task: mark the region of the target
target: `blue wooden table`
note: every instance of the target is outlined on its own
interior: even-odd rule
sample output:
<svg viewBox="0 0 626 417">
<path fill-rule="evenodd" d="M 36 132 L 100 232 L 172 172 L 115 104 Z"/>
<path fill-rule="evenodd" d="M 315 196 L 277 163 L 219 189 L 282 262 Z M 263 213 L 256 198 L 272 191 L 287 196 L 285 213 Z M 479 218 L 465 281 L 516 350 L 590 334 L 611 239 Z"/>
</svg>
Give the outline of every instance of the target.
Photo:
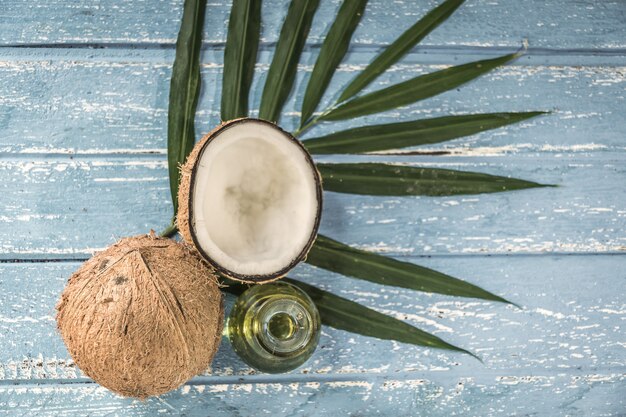
<svg viewBox="0 0 626 417">
<path fill-rule="evenodd" d="M 169 78 L 183 0 L 39 0 L 2 0 L 0 7 L 0 415 L 248 416 L 329 415 L 450 416 L 454 415 L 625 416 L 626 407 L 626 0 L 468 0 L 451 19 L 371 88 L 375 88 L 449 65 L 517 50 L 525 38 L 530 44 L 528 55 L 460 89 L 402 109 L 369 118 L 382 122 L 470 112 L 548 110 L 553 114 L 521 124 L 401 155 L 318 158 L 324 161 L 391 161 L 515 176 L 561 187 L 488 195 L 435 198 L 381 198 L 327 193 L 321 231 L 341 241 L 431 267 L 477 284 L 523 306 L 519 309 L 496 303 L 423 294 L 356 281 L 307 266 L 300 266 L 293 275 L 422 328 L 481 355 L 484 365 L 468 356 L 374 339 L 325 328 L 316 354 L 305 366 L 285 375 L 265 375 L 252 371 L 223 343 L 211 370 L 172 393 L 142 402 L 116 396 L 89 380 L 74 366 L 55 328 L 54 307 L 69 275 L 91 254 L 119 238 L 165 227 L 171 214 L 165 150 Z M 348 58 L 334 79 L 327 100 L 378 52 L 435 4 L 437 0 L 371 1 Z M 203 91 L 198 114 L 198 136 L 218 123 L 223 49 L 229 1 L 209 1 L 202 61 Z M 322 0 L 303 59 L 296 88 L 283 125 L 293 129 L 306 80 L 339 0 Z M 258 107 L 260 88 L 288 1 L 264 1 L 264 28 L 253 103 Z M 341 124 L 349 127 L 363 124 L 363 119 Z M 312 134 L 330 132 L 324 125 Z"/>
</svg>

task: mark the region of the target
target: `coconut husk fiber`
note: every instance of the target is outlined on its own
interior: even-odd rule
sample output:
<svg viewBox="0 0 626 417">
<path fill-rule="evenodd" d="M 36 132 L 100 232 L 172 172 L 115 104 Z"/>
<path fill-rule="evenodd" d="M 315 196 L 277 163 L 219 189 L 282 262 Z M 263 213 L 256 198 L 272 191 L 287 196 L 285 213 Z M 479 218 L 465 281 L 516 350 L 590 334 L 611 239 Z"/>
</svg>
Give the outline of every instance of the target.
<svg viewBox="0 0 626 417">
<path fill-rule="evenodd" d="M 57 308 L 57 325 L 68 349 L 78 367 L 87 375 L 103 386 L 121 395 L 142 398 L 162 394 L 176 388 L 195 375 L 207 369 L 220 343 L 224 312 L 221 293 L 212 270 L 194 253 L 178 242 L 150 235 L 143 235 L 124 239 L 88 260 L 70 277 Z"/>
</svg>

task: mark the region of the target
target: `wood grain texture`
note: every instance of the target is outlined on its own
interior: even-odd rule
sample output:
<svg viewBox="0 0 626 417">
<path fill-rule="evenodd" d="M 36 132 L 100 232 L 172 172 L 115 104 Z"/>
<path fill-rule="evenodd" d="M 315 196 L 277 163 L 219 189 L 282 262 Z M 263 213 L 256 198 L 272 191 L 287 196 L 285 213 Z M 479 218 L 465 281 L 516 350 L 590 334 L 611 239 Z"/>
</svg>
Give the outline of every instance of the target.
<svg viewBox="0 0 626 417">
<path fill-rule="evenodd" d="M 425 44 L 441 46 L 457 45 L 480 46 L 519 46 L 522 39 L 528 38 L 532 46 L 562 49 L 572 48 L 581 49 L 600 48 L 617 49 L 626 47 L 626 6 L 622 0 L 597 1 L 593 0 L 561 1 L 523 0 L 468 0 L 448 22 L 424 40 Z M 128 1 L 102 0 L 95 3 L 58 0 L 46 0 L 35 3 L 24 0 L 4 0 L 0 27 L 0 42 L 5 45 L 20 44 L 163 44 L 170 45 L 174 44 L 182 9 L 183 0 L 144 0 Z M 394 1 L 391 8 L 387 0 L 370 0 L 361 26 L 355 34 L 355 42 L 363 45 L 388 44 L 428 11 L 441 2 L 436 0 L 412 0 Z M 218 0 L 208 3 L 205 43 L 224 43 L 231 1 Z M 285 0 L 265 0 L 263 11 L 264 30 L 261 38 L 267 43 L 275 42 L 287 7 Z M 310 42 L 319 43 L 339 5 L 340 0 L 330 0 L 322 3 L 311 33 Z"/>
<path fill-rule="evenodd" d="M 447 66 L 514 52 L 525 37 L 531 45 L 527 56 L 459 89 L 404 108 L 341 123 L 323 124 L 307 134 L 312 137 L 351 127 L 474 112 L 549 110 L 551 115 L 451 142 L 383 155 L 318 157 L 322 162 L 387 162 L 476 171 L 556 184 L 558 188 L 451 198 L 381 198 L 327 193 L 321 232 L 349 244 L 401 258 L 462 278 L 522 305 L 522 309 L 495 303 L 424 294 L 352 280 L 303 264 L 291 275 L 413 324 L 480 355 L 484 365 L 468 356 L 373 339 L 324 327 L 319 349 L 304 367 L 283 375 L 268 376 L 249 369 L 224 342 L 211 369 L 170 394 L 143 402 L 119 398 L 88 380 L 73 364 L 54 326 L 54 307 L 67 279 L 85 257 L 122 237 L 165 227 L 171 211 L 165 156 L 169 78 L 183 0 L 104 0 L 89 2 L 4 0 L 0 22 L 0 415 L 92 416 L 119 415 L 249 416 L 254 415 L 450 416 L 454 415 L 623 416 L 626 409 L 626 344 L 624 337 L 626 274 L 626 193 L 626 3 L 622 1 L 469 0 L 419 47 L 368 88 L 372 91 Z M 320 110 L 386 45 L 440 1 L 370 1 L 352 47 L 321 101 Z M 209 2 L 202 55 L 203 92 L 198 113 L 197 136 L 218 124 L 223 51 L 230 1 Z M 323 36 L 341 1 L 324 0 L 316 16 L 282 125 L 289 130 L 297 126 L 302 97 Z M 264 29 L 250 103 L 254 115 L 288 1 L 265 0 L 263 11 Z"/>
<path fill-rule="evenodd" d="M 620 255 L 570 256 L 526 257 L 510 257 L 410 258 L 415 261 L 453 275 L 462 275 L 468 280 L 521 305 L 522 309 L 498 303 L 436 295 L 430 295 L 353 280 L 305 265 L 300 266 L 291 276 L 305 281 L 399 318 L 477 353 L 485 361 L 484 365 L 468 355 L 418 347 L 350 334 L 325 327 L 318 349 L 308 364 L 288 375 L 325 374 L 393 374 L 405 372 L 441 372 L 467 376 L 492 375 L 531 375 L 535 372 L 552 374 L 586 372 L 617 373 L 626 371 L 626 359 L 622 334 L 614 327 L 626 318 L 621 292 L 626 284 L 626 261 Z M 83 376 L 70 364 L 68 354 L 55 328 L 54 307 L 69 275 L 80 265 L 76 262 L 54 263 L 0 263 L 3 302 L 0 312 L 2 350 L 0 354 L 0 380 L 65 380 Z M 221 346 L 209 376 L 241 376 L 257 374 L 235 356 L 229 344 L 225 342 Z M 228 296 L 228 307 L 234 299 Z"/>
<path fill-rule="evenodd" d="M 533 181 L 557 184 L 559 188 L 539 189 L 484 195 L 445 197 L 379 197 L 326 193 L 321 233 L 349 244 L 393 255 L 482 254 L 571 252 L 575 253 L 620 252 L 626 248 L 626 196 L 621 190 L 626 173 L 625 154 L 583 151 L 566 155 L 562 152 L 521 155 L 474 156 L 336 157 L 318 158 L 326 162 L 363 160 L 400 162 L 420 166 L 470 170 L 504 176 L 512 175 Z M 167 224 L 171 207 L 168 190 L 166 161 L 157 156 L 138 158 L 127 156 L 89 159 L 70 156 L 32 159 L 27 156 L 23 159 L 0 159 L 0 201 L 4 208 L 0 216 L 0 259 L 64 258 L 88 255 L 109 245 L 119 238 L 161 228 Z"/>
<path fill-rule="evenodd" d="M 626 360 L 621 334 L 613 327 L 626 317 L 621 293 L 615 289 L 624 287 L 626 279 L 623 256 L 608 255 L 602 256 L 533 256 L 533 263 L 522 257 L 418 259 L 427 265 L 450 273 L 471 276 L 473 281 L 520 303 L 523 309 L 492 303 L 423 294 L 340 278 L 307 266 L 300 267 L 293 275 L 412 323 L 475 351 L 486 361 L 484 365 L 468 356 L 361 337 L 325 327 L 318 350 L 304 367 L 288 374 L 272 376 L 254 373 L 235 356 L 227 342 L 223 343 L 211 370 L 174 393 L 143 403 L 118 398 L 91 383 L 73 366 L 54 327 L 53 308 L 68 275 L 78 267 L 78 263 L 0 264 L 0 285 L 4 293 L 0 322 L 3 348 L 0 358 L 0 411 L 17 414 L 22 406 L 41 413 L 89 413 L 93 415 L 129 405 L 129 415 L 147 415 L 157 407 L 189 410 L 190 415 L 201 415 L 201 408 L 213 403 L 217 414 L 238 411 L 242 415 L 251 415 L 249 396 L 269 394 L 278 401 L 264 409 L 284 415 L 304 407 L 308 412 L 359 411 L 384 414 L 389 404 L 397 402 L 401 415 L 408 415 L 418 406 L 429 415 L 471 411 L 477 415 L 500 415 L 561 407 L 560 415 L 584 415 L 590 404 L 610 412 L 623 406 Z M 294 401 L 284 404 L 278 399 L 288 398 Z M 52 409 L 38 409 L 45 404 Z"/>
<path fill-rule="evenodd" d="M 60 55 L 47 56 L 40 51 L 4 49 L 0 55 L 0 149 L 4 153 L 133 153 L 166 152 L 168 90 L 172 55 L 145 53 L 73 53 L 71 49 Z M 527 65 L 525 56 L 512 64 L 458 89 L 404 108 L 347 122 L 323 124 L 309 133 L 309 138 L 368 123 L 384 123 L 428 117 L 477 112 L 545 110 L 555 113 L 523 124 L 457 141 L 455 144 L 479 146 L 509 146 L 508 152 L 572 151 L 574 146 L 589 150 L 623 151 L 626 128 L 622 116 L 626 109 L 626 61 L 613 66 Z M 198 138 L 219 123 L 222 66 L 220 52 L 207 52 L 203 59 L 203 93 L 199 104 L 196 128 Z M 370 91 L 452 64 L 477 59 L 469 54 L 428 57 L 432 62 L 424 64 L 422 55 L 413 54 L 372 85 Z M 339 94 L 339 90 L 374 56 L 370 53 L 351 54 L 349 64 L 341 66 L 320 106 L 320 110 Z M 293 99 L 288 102 L 282 125 L 288 129 L 295 129 L 307 78 L 316 56 L 309 52 L 302 60 L 310 64 L 301 66 Z M 261 53 L 260 67 L 252 87 L 251 107 L 258 110 L 263 80 L 268 68 L 269 54 Z"/>
<path fill-rule="evenodd" d="M 391 415 L 401 417 L 411 417 L 417 414 L 439 417 L 454 415 L 474 415 L 488 417 L 507 415 L 534 415 L 538 409 L 549 410 L 549 415 L 557 417 L 587 416 L 590 409 L 598 416 L 621 415 L 614 412 L 624 408 L 623 392 L 626 386 L 623 375 L 585 375 L 572 377 L 565 375 L 549 376 L 535 375 L 521 378 L 455 378 L 443 387 L 418 377 L 402 379 L 367 378 L 355 380 L 323 381 L 313 380 L 287 383 L 282 381 L 238 382 L 229 383 L 225 380 L 213 382 L 198 381 L 158 398 L 151 398 L 144 402 L 117 397 L 96 384 L 0 386 L 0 416 L 77 416 L 102 417 L 114 415 L 137 416 L 173 415 L 196 416 L 300 415 L 313 416 L 330 416 L 347 415 L 362 416 Z M 253 399 L 262 398 L 263 406 Z"/>
</svg>

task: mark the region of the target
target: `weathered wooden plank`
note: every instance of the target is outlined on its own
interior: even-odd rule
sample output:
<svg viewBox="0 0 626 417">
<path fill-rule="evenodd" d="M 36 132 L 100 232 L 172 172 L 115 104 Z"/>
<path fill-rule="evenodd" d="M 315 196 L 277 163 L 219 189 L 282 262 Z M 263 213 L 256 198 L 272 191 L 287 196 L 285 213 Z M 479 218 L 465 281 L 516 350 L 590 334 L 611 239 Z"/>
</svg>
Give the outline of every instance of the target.
<svg viewBox="0 0 626 417">
<path fill-rule="evenodd" d="M 470 356 L 364 337 L 325 327 L 317 351 L 305 366 L 285 376 L 285 382 L 298 375 L 327 378 L 358 378 L 372 374 L 397 378 L 404 372 L 418 372 L 423 378 L 437 378 L 432 374 L 454 377 L 523 377 L 534 374 L 555 376 L 562 373 L 580 372 L 584 374 L 624 374 L 626 370 L 626 354 L 622 332 L 618 330 L 626 315 L 622 293 L 626 285 L 626 257 L 622 255 L 585 256 L 409 258 L 409 260 L 467 279 L 521 305 L 522 309 L 495 303 L 418 293 L 340 277 L 306 265 L 298 267 L 292 276 L 317 285 L 413 324 L 477 353 L 484 361 L 484 365 Z M 55 328 L 54 307 L 69 275 L 80 265 L 75 262 L 55 263 L 0 263 L 0 285 L 3 295 L 0 311 L 0 379 L 12 384 L 24 380 L 44 382 L 48 380 L 69 381 L 83 377 L 72 364 Z M 236 379 L 254 373 L 236 357 L 228 343 L 223 342 L 208 376 Z M 234 299 L 229 296 L 228 306 Z"/>
<path fill-rule="evenodd" d="M 101 417 L 113 415 L 137 416 L 182 415 L 191 417 L 210 416 L 289 416 L 293 415 L 356 416 L 390 415 L 404 417 L 419 415 L 442 417 L 454 415 L 472 415 L 488 417 L 507 415 L 548 415 L 557 417 L 600 416 L 622 416 L 626 404 L 623 393 L 626 388 L 626 378 L 620 374 L 554 375 L 533 374 L 522 377 L 504 377 L 478 378 L 472 377 L 452 378 L 441 384 L 416 376 L 411 379 L 371 378 L 357 380 L 278 382 L 272 380 L 244 383 L 197 382 L 158 398 L 150 398 L 144 401 L 121 398 L 93 384 L 0 386 L 0 415 L 21 416 L 78 416 Z"/>
<path fill-rule="evenodd" d="M 577 1 L 505 0 L 470 0 L 454 14 L 450 20 L 426 39 L 424 43 L 440 45 L 493 45 L 518 46 L 522 38 L 528 38 L 532 45 L 548 48 L 626 48 L 625 8 L 621 0 L 606 1 L 582 0 Z M 0 27 L 0 43 L 5 45 L 18 44 L 79 44 L 92 43 L 115 44 L 173 44 L 178 28 L 183 0 L 172 0 L 119 2 L 114 0 L 103 0 L 96 3 L 76 3 L 59 0 L 46 0 L 35 3 L 24 0 L 4 0 Z M 430 9 L 439 4 L 438 0 L 415 1 L 411 0 L 395 1 L 391 8 L 386 0 L 371 0 L 368 5 L 362 25 L 355 35 L 355 42 L 361 44 L 385 44 L 390 42 Z M 209 43 L 224 42 L 230 5 L 229 1 L 219 0 L 208 3 L 205 40 Z M 263 15 L 264 26 L 263 41 L 275 42 L 286 11 L 288 0 L 265 0 Z M 335 15 L 340 0 L 323 1 L 311 31 L 310 42 L 319 42 Z"/>
<path fill-rule="evenodd" d="M 9 53 L 0 58 L 0 153 L 74 153 L 165 152 L 170 61 L 160 55 L 136 56 L 134 51 L 117 52 L 108 58 L 105 54 L 76 56 L 70 53 L 51 59 L 46 54 L 24 55 Z M 539 110 L 552 110 L 554 114 L 452 143 L 462 146 L 507 146 L 509 152 L 559 152 L 580 149 L 623 151 L 626 123 L 622 116 L 626 109 L 626 66 L 588 66 L 552 65 L 526 66 L 524 57 L 513 65 L 496 71 L 468 85 L 403 109 L 341 123 L 327 123 L 311 132 L 309 136 L 328 133 L 346 127 L 438 116 L 456 113 Z M 221 52 L 207 52 L 204 59 L 203 76 L 204 90 L 199 107 L 197 133 L 199 137 L 218 123 L 221 88 Z M 477 59 L 470 55 L 438 57 L 432 64 L 420 64 L 420 54 L 414 54 L 375 83 L 372 88 L 379 88 L 427 72 L 442 68 L 441 62 L 449 64 Z M 371 53 L 353 54 L 333 80 L 323 104 L 337 97 L 341 88 L 372 57 Z M 308 53 L 303 61 L 309 63 L 301 68 L 293 99 L 287 105 L 288 116 L 281 125 L 289 129 L 296 126 L 304 85 L 312 66 L 314 54 Z M 265 53 L 252 89 L 251 106 L 257 107 L 269 56 Z"/>
<path fill-rule="evenodd" d="M 417 165 L 477 171 L 500 175 L 512 175 L 537 182 L 558 184 L 559 188 L 546 188 L 496 194 L 450 197 L 376 197 L 326 193 L 321 231 L 344 242 L 395 255 L 490 253 L 608 252 L 623 251 L 626 246 L 626 195 L 622 192 L 626 174 L 625 153 L 581 152 L 574 157 L 560 153 L 472 157 L 462 156 L 427 156 L 350 158 L 321 158 L 325 162 L 360 160 L 410 162 Z M 0 159 L 0 259 L 14 259 L 83 257 L 112 243 L 115 239 L 164 227 L 170 218 L 171 210 L 165 157 L 159 156 L 138 159 L 131 156 L 92 159 L 58 156 L 50 158 Z"/>
<path fill-rule="evenodd" d="M 355 281 L 302 265 L 293 275 L 405 320 L 479 354 L 486 365 L 465 356 L 357 336 L 325 327 L 320 347 L 306 367 L 281 376 L 254 374 L 224 343 L 210 372 L 163 398 L 140 402 L 118 398 L 85 378 L 72 364 L 54 326 L 54 306 L 68 276 L 80 265 L 70 258 L 80 259 L 120 237 L 165 225 L 170 215 L 165 158 L 167 91 L 174 43 L 183 0 L 74 2 L 5 0 L 0 19 L 0 45 L 28 45 L 0 49 L 0 345 L 0 415 L 151 415 L 167 413 L 191 415 L 327 414 L 332 415 L 622 415 L 625 409 L 626 359 L 623 339 L 626 231 L 625 161 L 626 11 L 623 1 L 470 0 L 417 50 L 372 87 L 377 88 L 447 65 L 509 51 L 528 36 L 532 54 L 462 89 L 405 109 L 336 126 L 344 127 L 466 112 L 518 110 L 555 110 L 554 114 L 528 123 L 423 150 L 448 153 L 439 157 L 424 155 L 320 158 L 325 161 L 394 161 L 518 176 L 561 187 L 516 193 L 452 198 L 381 198 L 327 194 L 322 232 L 349 243 L 394 255 L 469 280 L 524 306 L 522 310 L 499 304 L 426 295 Z M 380 49 L 439 0 L 389 2 L 372 0 L 351 53 L 330 88 L 326 103 Z M 200 108 L 198 135 L 218 123 L 222 52 L 229 2 L 220 0 L 209 4 L 205 50 L 203 54 L 204 96 Z M 300 72 L 294 101 L 289 102 L 285 127 L 295 126 L 301 96 L 322 34 L 328 27 L 340 0 L 323 1 Z M 288 0 L 266 0 L 264 14 L 266 25 L 252 104 L 258 106 L 261 83 Z M 15 259 L 64 260 L 51 263 L 14 263 Z M 317 136 L 333 129 L 330 124 L 310 133 Z M 553 256 L 551 252 L 594 255 Z"/>
</svg>

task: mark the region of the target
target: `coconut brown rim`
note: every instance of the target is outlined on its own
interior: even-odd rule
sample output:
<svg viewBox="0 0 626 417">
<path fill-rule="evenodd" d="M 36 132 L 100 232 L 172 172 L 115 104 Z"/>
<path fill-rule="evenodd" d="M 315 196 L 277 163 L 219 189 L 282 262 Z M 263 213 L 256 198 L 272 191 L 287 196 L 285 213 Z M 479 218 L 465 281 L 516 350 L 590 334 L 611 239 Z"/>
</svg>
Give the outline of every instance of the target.
<svg viewBox="0 0 626 417">
<path fill-rule="evenodd" d="M 178 229 L 185 242 L 193 246 L 203 258 L 219 273 L 236 281 L 251 284 L 255 283 L 260 284 L 274 281 L 283 277 L 297 265 L 305 259 L 315 241 L 321 219 L 322 207 L 323 202 L 321 177 L 310 154 L 299 140 L 276 124 L 262 119 L 250 118 L 241 118 L 224 122 L 203 137 L 195 146 L 181 169 L 181 177 L 178 195 L 179 206 L 176 219 Z M 225 131 L 241 124 L 250 122 L 263 124 L 271 127 L 298 147 L 302 153 L 314 177 L 317 208 L 309 238 L 301 251 L 289 264 L 277 271 L 270 274 L 245 274 L 236 272 L 224 267 L 206 253 L 200 244 L 194 230 L 193 198 L 191 198 L 194 188 L 199 165 L 205 150 L 212 141 Z"/>
</svg>

